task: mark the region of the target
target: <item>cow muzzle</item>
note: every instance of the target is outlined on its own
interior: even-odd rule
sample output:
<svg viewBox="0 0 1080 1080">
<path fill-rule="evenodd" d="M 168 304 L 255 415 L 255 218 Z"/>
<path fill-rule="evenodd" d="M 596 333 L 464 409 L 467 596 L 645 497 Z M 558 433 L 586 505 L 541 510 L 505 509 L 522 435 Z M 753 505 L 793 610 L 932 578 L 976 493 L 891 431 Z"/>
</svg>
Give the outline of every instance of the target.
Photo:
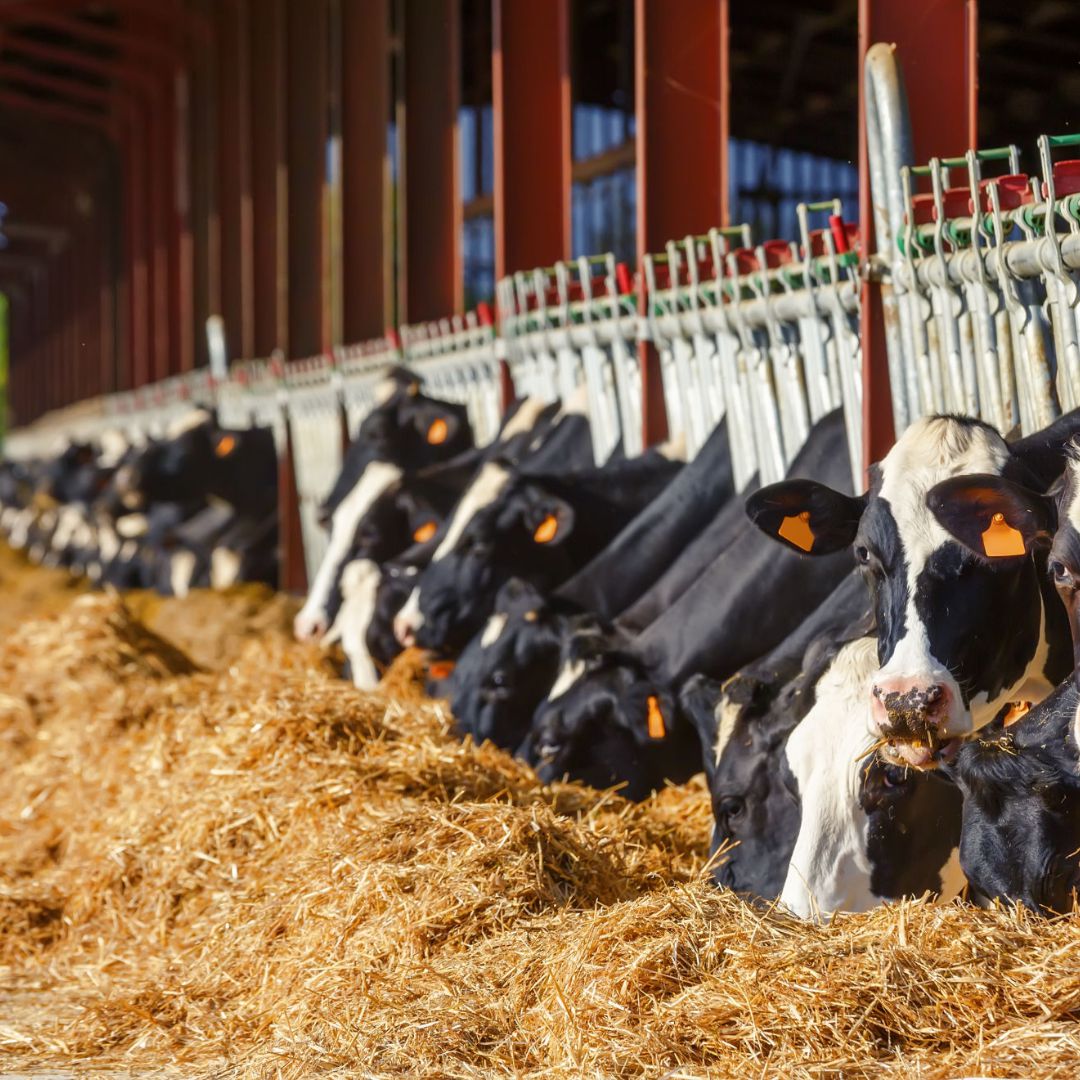
<svg viewBox="0 0 1080 1080">
<path fill-rule="evenodd" d="M 877 679 L 872 688 L 872 733 L 882 741 L 881 756 L 892 763 L 925 769 L 932 768 L 955 755 L 960 743 L 953 714 L 956 697 L 948 685 L 930 678 L 889 677 Z"/>
<path fill-rule="evenodd" d="M 325 636 L 329 629 L 327 616 L 322 612 L 310 612 L 302 609 L 296 616 L 294 620 L 294 636 L 298 642 L 318 642 Z"/>
</svg>

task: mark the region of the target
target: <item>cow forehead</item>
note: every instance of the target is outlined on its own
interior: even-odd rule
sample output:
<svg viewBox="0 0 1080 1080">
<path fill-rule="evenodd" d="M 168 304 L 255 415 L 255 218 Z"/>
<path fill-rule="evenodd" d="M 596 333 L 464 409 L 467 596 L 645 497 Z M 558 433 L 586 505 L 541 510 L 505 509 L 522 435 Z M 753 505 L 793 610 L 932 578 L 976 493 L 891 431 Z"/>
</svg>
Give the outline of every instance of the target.
<svg viewBox="0 0 1080 1080">
<path fill-rule="evenodd" d="M 172 421 L 165 430 L 166 439 L 174 439 L 211 421 L 211 415 L 206 409 L 194 409 Z"/>
<path fill-rule="evenodd" d="M 919 565 L 950 538 L 926 505 L 927 492 L 938 483 L 953 476 L 981 473 L 1002 475 L 1009 457 L 1008 447 L 998 433 L 981 424 L 950 417 L 931 417 L 918 420 L 907 429 L 879 465 L 879 483 L 873 495 L 888 503 L 910 565 Z"/>
<path fill-rule="evenodd" d="M 1064 516 L 1077 532 L 1080 532 L 1080 447 L 1073 445 L 1070 449 L 1066 458 L 1064 500 Z"/>
<path fill-rule="evenodd" d="M 462 497 L 454 511 L 448 530 L 432 557 L 433 562 L 440 560 L 452 551 L 461 538 L 470 522 L 486 507 L 492 505 L 498 498 L 509 482 L 511 472 L 505 467 L 494 462 L 485 463 Z"/>
</svg>

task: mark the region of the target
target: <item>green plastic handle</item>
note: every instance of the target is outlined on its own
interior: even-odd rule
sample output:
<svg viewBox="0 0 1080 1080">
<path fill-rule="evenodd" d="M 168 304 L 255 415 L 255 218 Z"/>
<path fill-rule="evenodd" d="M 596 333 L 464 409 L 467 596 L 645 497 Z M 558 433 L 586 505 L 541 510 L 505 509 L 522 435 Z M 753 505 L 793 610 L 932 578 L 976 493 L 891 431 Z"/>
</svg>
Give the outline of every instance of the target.
<svg viewBox="0 0 1080 1080">
<path fill-rule="evenodd" d="M 1010 158 L 1012 147 L 1007 146 L 980 150 L 976 150 L 976 158 L 981 161 L 1004 160 Z M 939 163 L 942 167 L 951 169 L 964 167 L 967 163 L 966 157 L 939 158 Z M 911 167 L 910 171 L 914 175 L 923 176 L 930 175 L 931 170 L 929 165 Z M 1064 138 L 1073 138 L 1071 135 Z M 1076 140 L 1080 141 L 1079 135 Z"/>
<path fill-rule="evenodd" d="M 817 212 L 835 209 L 835 205 L 838 200 L 831 199 L 822 201 L 803 204 L 808 212 Z"/>
<path fill-rule="evenodd" d="M 1080 145 L 1080 133 L 1074 134 L 1052 136 L 1048 136 L 1048 144 L 1052 147 L 1064 147 Z"/>
</svg>

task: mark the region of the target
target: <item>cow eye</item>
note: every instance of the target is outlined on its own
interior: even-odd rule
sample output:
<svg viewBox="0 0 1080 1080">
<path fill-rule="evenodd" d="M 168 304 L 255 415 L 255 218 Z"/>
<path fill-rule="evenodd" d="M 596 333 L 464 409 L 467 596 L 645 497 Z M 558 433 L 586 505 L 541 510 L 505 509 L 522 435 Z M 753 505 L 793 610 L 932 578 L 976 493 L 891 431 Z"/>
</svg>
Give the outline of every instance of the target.
<svg viewBox="0 0 1080 1080">
<path fill-rule="evenodd" d="M 503 688 L 508 685 L 509 680 L 507 674 L 502 670 L 497 670 L 491 673 L 489 680 L 492 686 L 499 688 Z"/>
<path fill-rule="evenodd" d="M 1049 569 L 1056 583 L 1065 583 L 1072 577 L 1068 569 L 1061 560 L 1052 559 L 1049 564 Z"/>
<path fill-rule="evenodd" d="M 736 817 L 742 813 L 745 808 L 745 801 L 742 797 L 736 796 L 725 796 L 720 801 L 718 809 L 720 814 L 728 818 Z"/>
<path fill-rule="evenodd" d="M 857 544 L 854 548 L 854 554 L 857 562 L 861 565 L 868 565 L 870 560 L 870 553 L 868 548 L 862 544 Z"/>
</svg>

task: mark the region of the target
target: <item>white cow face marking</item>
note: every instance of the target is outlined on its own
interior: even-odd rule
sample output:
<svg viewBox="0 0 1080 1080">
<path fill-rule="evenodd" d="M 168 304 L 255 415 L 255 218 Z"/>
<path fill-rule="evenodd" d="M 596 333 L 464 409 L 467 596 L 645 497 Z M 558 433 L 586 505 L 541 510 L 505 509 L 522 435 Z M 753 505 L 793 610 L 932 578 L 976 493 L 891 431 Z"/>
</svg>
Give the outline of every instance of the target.
<svg viewBox="0 0 1080 1080">
<path fill-rule="evenodd" d="M 358 481 L 333 512 L 328 547 L 316 573 L 304 605 L 294 621 L 294 635 L 301 641 L 318 640 L 328 631 L 330 623 L 330 596 L 351 548 L 360 521 L 382 495 L 400 483 L 403 473 L 399 467 L 382 461 L 372 461 L 365 468 Z"/>
<path fill-rule="evenodd" d="M 325 642 L 340 640 L 344 651 L 350 662 L 354 685 L 363 690 L 374 690 L 379 680 L 378 670 L 367 646 L 367 633 L 375 613 L 377 596 L 382 577 L 379 565 L 370 560 L 355 560 L 346 565 L 342 573 L 341 585 L 343 601 L 333 627 L 327 635 Z"/>
<path fill-rule="evenodd" d="M 241 555 L 231 549 L 224 547 L 215 547 L 211 555 L 211 587 L 216 590 L 225 590 L 240 581 L 241 567 Z"/>
<path fill-rule="evenodd" d="M 582 659 L 566 661 L 548 694 L 547 701 L 553 701 L 564 695 L 584 676 L 586 669 L 586 662 Z"/>
<path fill-rule="evenodd" d="M 481 636 L 480 643 L 482 647 L 487 648 L 495 644 L 506 628 L 508 617 L 506 613 L 496 613 L 489 618 Z"/>
<path fill-rule="evenodd" d="M 193 552 L 182 550 L 174 553 L 170 558 L 170 584 L 174 595 L 180 598 L 186 597 L 190 590 L 196 567 L 197 560 Z"/>
</svg>

